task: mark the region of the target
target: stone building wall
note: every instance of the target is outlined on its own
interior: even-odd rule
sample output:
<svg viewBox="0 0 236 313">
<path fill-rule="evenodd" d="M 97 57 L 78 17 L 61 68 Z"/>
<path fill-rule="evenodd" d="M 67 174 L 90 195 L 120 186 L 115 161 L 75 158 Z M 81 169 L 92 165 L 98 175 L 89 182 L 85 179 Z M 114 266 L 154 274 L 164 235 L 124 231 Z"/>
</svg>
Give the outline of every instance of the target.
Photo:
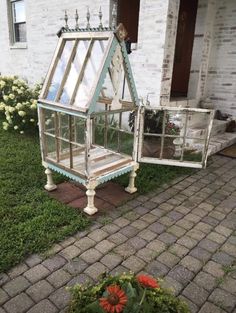
<svg viewBox="0 0 236 313">
<path fill-rule="evenodd" d="M 110 0 L 82 0 L 78 1 L 66 0 L 63 1 L 53 0 L 48 1 L 44 0 L 25 0 L 26 10 L 27 32 L 27 49 L 14 49 L 14 47 L 10 47 L 9 32 L 9 27 L 7 15 L 7 1 L 0 1 L 0 10 L 1 14 L 0 23 L 0 72 L 4 75 L 15 74 L 27 78 L 31 83 L 40 82 L 45 76 L 51 60 L 57 41 L 56 33 L 64 25 L 63 16 L 66 8 L 69 16 L 69 24 L 72 28 L 75 22 L 74 19 L 75 9 L 78 8 L 80 19 L 80 26 L 85 26 L 87 6 L 90 6 L 91 16 L 91 26 L 98 26 L 99 21 L 98 16 L 99 7 L 102 6 L 103 16 L 103 25 L 109 25 L 110 11 Z M 152 104 L 159 105 L 160 89 L 165 37 L 166 24 L 168 7 L 168 0 L 140 0 L 140 9 L 139 28 L 138 43 L 130 56 L 130 59 L 134 74 L 139 96 L 145 98 L 149 92 L 151 93 L 150 97 Z"/>
<path fill-rule="evenodd" d="M 211 100 L 214 105 L 214 107 L 231 114 L 236 118 L 236 0 L 217 0 L 216 14 L 214 24 L 214 32 L 209 63 L 209 68 L 206 89 L 206 94 Z"/>
<path fill-rule="evenodd" d="M 188 98 L 192 99 L 196 99 L 199 77 L 199 71 L 201 63 L 202 55 L 201 53 L 203 49 L 204 37 L 205 25 L 206 21 L 207 9 L 208 0 L 199 0 L 198 7 L 197 17 L 196 22 L 194 39 L 191 68 L 188 93 Z"/>
</svg>

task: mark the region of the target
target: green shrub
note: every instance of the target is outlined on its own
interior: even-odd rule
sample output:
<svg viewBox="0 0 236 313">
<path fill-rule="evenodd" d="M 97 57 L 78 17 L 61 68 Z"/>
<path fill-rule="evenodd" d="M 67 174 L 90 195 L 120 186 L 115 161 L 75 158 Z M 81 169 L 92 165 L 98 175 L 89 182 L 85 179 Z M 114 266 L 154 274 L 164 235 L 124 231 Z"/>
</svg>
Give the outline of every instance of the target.
<svg viewBox="0 0 236 313">
<path fill-rule="evenodd" d="M 73 313 L 152 313 L 188 313 L 190 312 L 186 304 L 174 296 L 168 291 L 160 287 L 159 282 L 151 277 L 144 275 L 140 275 L 136 276 L 132 274 L 124 274 L 112 277 L 112 276 L 105 277 L 105 278 L 95 285 L 93 284 L 87 286 L 77 285 L 70 290 L 72 290 L 73 298 L 68 312 Z"/>
<path fill-rule="evenodd" d="M 37 101 L 41 87 L 41 85 L 36 85 L 33 89 L 28 85 L 26 81 L 20 79 L 16 76 L 0 76 L 0 114 L 3 118 L 2 126 L 4 130 L 14 130 L 23 134 L 27 130 L 36 129 L 38 121 L 37 118 Z"/>
</svg>

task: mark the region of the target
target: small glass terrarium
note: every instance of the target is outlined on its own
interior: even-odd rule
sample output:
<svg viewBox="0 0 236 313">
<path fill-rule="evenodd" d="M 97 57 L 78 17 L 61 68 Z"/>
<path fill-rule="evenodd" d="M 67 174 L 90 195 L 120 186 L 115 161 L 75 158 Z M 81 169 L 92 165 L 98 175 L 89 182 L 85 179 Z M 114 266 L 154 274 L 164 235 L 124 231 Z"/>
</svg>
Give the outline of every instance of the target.
<svg viewBox="0 0 236 313">
<path fill-rule="evenodd" d="M 129 114 L 138 107 L 138 98 L 127 54 L 124 40 L 126 32 L 122 24 L 114 31 L 103 29 L 99 29 L 83 31 L 69 31 L 65 28 L 62 33 L 39 99 L 38 108 L 43 165 L 45 166 L 48 179 L 46 189 L 50 191 L 56 188 L 52 181 L 51 170 L 57 171 L 86 186 L 87 190 L 88 203 L 84 211 L 90 215 L 95 213 L 97 209 L 94 205 L 94 198 L 96 186 L 124 173 L 131 172 L 129 186 L 125 189 L 131 193 L 136 191 L 134 184 L 135 172 L 138 167 L 137 154 L 134 148 L 136 139 L 128 124 Z"/>
</svg>

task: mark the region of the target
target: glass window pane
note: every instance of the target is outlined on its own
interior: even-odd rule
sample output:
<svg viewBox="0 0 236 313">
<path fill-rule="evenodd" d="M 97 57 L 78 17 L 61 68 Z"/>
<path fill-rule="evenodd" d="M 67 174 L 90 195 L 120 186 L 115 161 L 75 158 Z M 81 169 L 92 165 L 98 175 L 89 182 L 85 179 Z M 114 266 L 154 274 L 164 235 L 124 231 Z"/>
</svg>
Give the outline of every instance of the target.
<svg viewBox="0 0 236 313">
<path fill-rule="evenodd" d="M 165 124 L 166 122 L 165 129 L 165 134 L 167 135 L 176 136 L 178 137 L 182 135 L 182 131 L 181 133 L 183 123 L 185 122 L 185 114 L 178 111 L 171 111 L 169 109 L 167 113 L 166 111 L 166 119 Z"/>
<path fill-rule="evenodd" d="M 151 133 L 158 134 L 162 134 L 163 125 L 164 111 L 149 109 L 151 110 L 146 109 L 145 111 L 144 124 L 144 133 Z"/>
<path fill-rule="evenodd" d="M 70 136 L 69 121 L 69 115 L 68 115 L 64 113 L 58 113 L 59 132 L 59 137 L 69 140 Z"/>
<path fill-rule="evenodd" d="M 70 144 L 67 142 L 62 140 L 58 140 L 59 152 L 59 162 L 63 164 L 64 166 L 69 167 L 70 167 Z"/>
<path fill-rule="evenodd" d="M 80 72 L 82 65 L 84 62 L 86 54 L 89 44 L 89 40 L 80 40 L 77 47 L 77 51 L 74 59 L 71 65 L 70 71 L 65 85 L 59 102 L 63 104 L 69 104 L 70 101 Z"/>
<path fill-rule="evenodd" d="M 184 143 L 184 147 L 183 160 L 186 161 L 190 161 L 201 162 L 205 146 L 205 141 L 208 129 L 209 121 L 209 115 L 201 112 L 189 112 L 187 117 L 186 138 Z"/>
<path fill-rule="evenodd" d="M 86 123 L 84 119 L 77 117 L 75 117 L 75 124 L 74 122 L 75 127 L 74 132 L 74 136 L 73 141 L 79 144 L 84 145 L 85 143 L 85 137 Z"/>
<path fill-rule="evenodd" d="M 161 147 L 161 137 L 157 136 L 152 136 L 144 135 L 143 138 L 142 155 L 142 157 L 145 157 L 158 158 L 160 157 Z"/>
<path fill-rule="evenodd" d="M 72 51 L 73 46 L 75 41 L 73 40 L 67 40 L 64 47 L 63 51 L 56 67 L 48 93 L 46 99 L 49 100 L 54 101 L 60 86 L 66 67 L 70 56 Z"/>
<path fill-rule="evenodd" d="M 83 77 L 81 82 L 79 86 L 74 105 L 80 107 L 85 107 L 88 101 L 91 94 L 91 89 L 97 77 L 98 71 L 100 69 L 102 60 L 103 60 L 104 52 L 107 44 L 107 40 L 95 40 L 95 41 L 92 48 L 90 56 L 87 61 L 87 63 L 85 67 Z"/>
<path fill-rule="evenodd" d="M 17 24 L 14 24 L 15 36 L 15 42 L 26 42 L 26 23 L 21 23 Z"/>
<path fill-rule="evenodd" d="M 25 8 L 24 1 L 17 1 L 12 3 L 13 18 L 13 22 L 16 23 L 21 23 L 26 21 L 25 12 Z"/>
<path fill-rule="evenodd" d="M 44 140 L 45 138 L 46 152 L 46 157 L 47 157 L 55 161 L 56 161 L 56 142 L 55 138 L 51 137 L 52 136 L 45 135 Z"/>
<path fill-rule="evenodd" d="M 48 133 L 55 135 L 55 116 L 56 112 L 49 110 L 45 110 L 47 109 L 43 110 L 44 112 L 44 123 L 45 131 Z"/>
</svg>

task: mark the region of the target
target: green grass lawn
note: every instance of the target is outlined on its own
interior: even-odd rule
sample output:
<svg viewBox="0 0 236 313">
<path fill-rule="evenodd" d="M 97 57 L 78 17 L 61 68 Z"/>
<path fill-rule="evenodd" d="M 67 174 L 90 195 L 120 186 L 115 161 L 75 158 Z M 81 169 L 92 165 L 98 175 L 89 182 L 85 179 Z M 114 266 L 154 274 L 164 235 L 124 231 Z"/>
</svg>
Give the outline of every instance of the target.
<svg viewBox="0 0 236 313">
<path fill-rule="evenodd" d="M 39 145 L 37 136 L 31 136 L 21 135 L 4 131 L 0 128 L 0 233 L 0 272 L 7 270 L 24 259 L 27 255 L 37 252 L 44 251 L 51 246 L 53 242 L 57 241 L 74 232 L 88 225 L 88 220 L 77 211 L 58 202 L 48 196 L 43 187 L 46 181 L 46 177 L 42 166 Z M 65 179 L 57 175 L 53 175 L 57 183 Z"/>
<path fill-rule="evenodd" d="M 46 176 L 41 165 L 41 159 L 39 145 L 38 136 L 20 135 L 16 133 L 3 131 L 0 126 L 0 238 L 0 272 L 5 271 L 21 261 L 28 255 L 35 253 L 44 251 L 50 247 L 52 243 L 58 241 L 75 232 L 85 227 L 89 224 L 88 219 L 77 211 L 58 202 L 48 196 L 43 187 L 46 181 Z M 136 181 L 139 193 L 144 193 L 152 190 L 180 175 L 189 174 L 193 170 L 175 167 L 141 164 Z M 128 174 L 116 179 L 116 181 L 125 186 L 128 186 Z M 54 178 L 57 183 L 64 181 L 64 177 L 54 174 Z"/>
</svg>

